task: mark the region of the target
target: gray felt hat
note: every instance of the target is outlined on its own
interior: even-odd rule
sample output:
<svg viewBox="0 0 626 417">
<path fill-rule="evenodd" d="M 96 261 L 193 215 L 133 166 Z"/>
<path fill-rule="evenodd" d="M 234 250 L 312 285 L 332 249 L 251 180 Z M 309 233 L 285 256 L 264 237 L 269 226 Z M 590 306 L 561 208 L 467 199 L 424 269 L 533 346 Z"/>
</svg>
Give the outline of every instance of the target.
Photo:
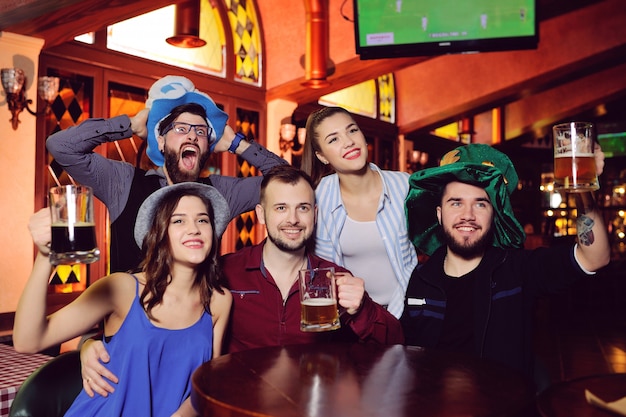
<svg viewBox="0 0 626 417">
<path fill-rule="evenodd" d="M 227 202 L 220 192 L 212 186 L 194 182 L 184 182 L 161 188 L 150 195 L 142 204 L 137 215 L 134 232 L 134 237 L 137 244 L 141 249 L 144 238 L 151 226 L 158 207 L 165 196 L 172 192 L 190 190 L 197 190 L 211 202 L 214 214 L 215 232 L 219 237 L 223 234 L 230 220 L 230 210 Z"/>
</svg>

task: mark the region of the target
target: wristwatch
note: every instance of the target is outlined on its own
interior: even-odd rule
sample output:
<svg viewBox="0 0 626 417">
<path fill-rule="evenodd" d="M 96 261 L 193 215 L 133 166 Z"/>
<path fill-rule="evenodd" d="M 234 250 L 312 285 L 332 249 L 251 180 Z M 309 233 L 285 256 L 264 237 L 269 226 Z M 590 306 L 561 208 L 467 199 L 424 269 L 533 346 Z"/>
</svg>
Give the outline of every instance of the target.
<svg viewBox="0 0 626 417">
<path fill-rule="evenodd" d="M 234 154 L 239 145 L 241 141 L 242 140 L 246 140 L 246 136 L 243 133 L 239 132 L 235 134 L 235 137 L 232 142 L 228 150 L 229 152 Z"/>
</svg>

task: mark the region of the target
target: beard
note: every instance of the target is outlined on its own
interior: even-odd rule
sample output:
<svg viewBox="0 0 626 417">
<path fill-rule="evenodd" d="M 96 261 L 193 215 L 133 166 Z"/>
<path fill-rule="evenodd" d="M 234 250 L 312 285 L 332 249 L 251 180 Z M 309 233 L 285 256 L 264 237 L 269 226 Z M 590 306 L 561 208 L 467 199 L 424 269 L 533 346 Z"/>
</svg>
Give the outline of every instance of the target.
<svg viewBox="0 0 626 417">
<path fill-rule="evenodd" d="M 310 234 L 300 241 L 287 241 L 281 238 L 274 233 L 267 230 L 267 235 L 269 240 L 278 248 L 282 251 L 287 252 L 296 252 L 300 250 L 309 246 L 313 240 L 313 236 L 312 231 Z"/>
<path fill-rule="evenodd" d="M 199 156 L 199 164 L 192 170 L 182 170 L 179 164 L 180 160 L 178 151 L 177 153 L 169 149 L 165 146 L 164 160 L 165 160 L 164 166 L 172 182 L 175 184 L 183 182 L 195 182 L 199 177 L 201 169 L 204 167 L 210 155 L 209 151 Z"/>
<path fill-rule="evenodd" d="M 493 239 L 493 228 L 491 227 L 479 238 L 473 242 L 465 238 L 461 240 L 457 240 L 447 228 L 442 223 L 442 236 L 443 242 L 447 245 L 448 249 L 457 255 L 465 259 L 473 259 L 477 257 L 482 256 L 487 248 L 492 245 Z"/>
</svg>

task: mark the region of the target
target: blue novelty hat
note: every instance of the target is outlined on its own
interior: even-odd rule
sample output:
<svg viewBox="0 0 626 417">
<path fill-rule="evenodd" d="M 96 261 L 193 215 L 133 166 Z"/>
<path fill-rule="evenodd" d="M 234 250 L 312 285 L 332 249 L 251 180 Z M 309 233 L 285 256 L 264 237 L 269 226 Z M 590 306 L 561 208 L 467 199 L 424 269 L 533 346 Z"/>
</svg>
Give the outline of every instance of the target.
<svg viewBox="0 0 626 417">
<path fill-rule="evenodd" d="M 147 139 L 147 155 L 156 166 L 164 166 L 164 157 L 159 150 L 157 139 L 159 135 L 158 128 L 159 123 L 170 114 L 175 107 L 185 104 L 194 103 L 201 105 L 206 110 L 208 125 L 213 129 L 209 139 L 209 150 L 212 152 L 216 144 L 223 134 L 228 115 L 218 108 L 214 101 L 206 94 L 197 90 L 192 82 L 185 77 L 168 75 L 158 80 L 151 86 L 145 106 L 150 109 L 147 124 L 148 135 Z"/>
</svg>

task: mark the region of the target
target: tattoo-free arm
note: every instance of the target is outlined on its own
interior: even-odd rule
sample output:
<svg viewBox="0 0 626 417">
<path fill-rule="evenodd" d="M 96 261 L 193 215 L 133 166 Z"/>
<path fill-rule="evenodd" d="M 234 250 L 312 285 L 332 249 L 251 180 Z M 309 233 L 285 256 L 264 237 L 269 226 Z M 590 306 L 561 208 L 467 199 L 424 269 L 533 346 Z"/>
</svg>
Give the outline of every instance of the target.
<svg viewBox="0 0 626 417">
<path fill-rule="evenodd" d="M 110 159 L 94 151 L 97 146 L 109 142 L 131 137 L 137 128 L 138 115 L 132 119 L 125 115 L 114 117 L 110 119 L 88 119 L 78 125 L 59 131 L 48 137 L 46 144 L 47 148 L 58 164 L 72 177 L 79 183 L 92 187 L 95 196 L 107 206 L 112 222 L 116 219 L 123 210 L 127 201 L 134 172 L 134 167 L 128 163 Z"/>
</svg>

